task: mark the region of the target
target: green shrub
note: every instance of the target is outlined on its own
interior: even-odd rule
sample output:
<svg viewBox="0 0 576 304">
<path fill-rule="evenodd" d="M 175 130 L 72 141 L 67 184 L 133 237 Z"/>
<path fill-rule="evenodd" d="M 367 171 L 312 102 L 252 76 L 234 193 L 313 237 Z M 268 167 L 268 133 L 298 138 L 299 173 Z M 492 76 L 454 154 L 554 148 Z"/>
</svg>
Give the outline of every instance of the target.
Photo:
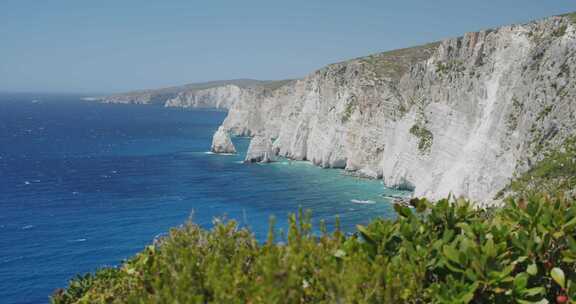
<svg viewBox="0 0 576 304">
<path fill-rule="evenodd" d="M 442 200 L 432 204 L 425 200 L 412 199 L 412 208 L 396 205 L 397 218 L 393 220 L 378 219 L 366 226 L 358 226 L 357 234 L 346 236 L 337 229 L 329 234 L 323 225 L 319 234 L 312 233 L 309 215 L 291 215 L 287 243 L 276 243 L 272 227 L 267 242 L 259 244 L 249 231 L 239 228 L 235 222 L 218 222 L 209 232 L 191 223 L 172 231 L 166 237 L 117 268 L 108 268 L 72 280 L 67 289 L 57 291 L 51 299 L 52 303 L 540 303 L 555 302 L 556 297 L 565 295 L 576 300 L 576 205 L 563 197 L 535 196 L 529 199 L 508 200 L 503 208 L 495 209 L 480 209 L 463 200 Z"/>
<path fill-rule="evenodd" d="M 441 75 L 443 75 L 447 74 L 451 72 L 461 73 L 465 71 L 465 67 L 463 63 L 463 62 L 456 60 L 449 60 L 445 62 L 436 62 L 436 72 Z"/>
<path fill-rule="evenodd" d="M 437 62 L 436 65 L 436 72 L 440 74 L 443 74 L 449 71 L 449 65 L 442 62 Z"/>
<path fill-rule="evenodd" d="M 518 120 L 520 115 L 523 110 L 524 106 L 522 102 L 520 102 L 516 97 L 512 97 L 512 107 L 513 107 L 509 114 L 508 114 L 506 122 L 507 130 L 509 133 L 515 130 L 518 124 Z"/>
<path fill-rule="evenodd" d="M 418 148 L 421 153 L 426 153 L 430 152 L 431 147 L 433 143 L 433 133 L 427 129 L 423 126 L 418 125 L 420 124 L 414 124 L 409 131 L 412 135 L 418 138 Z"/>
<path fill-rule="evenodd" d="M 552 32 L 553 36 L 557 37 L 561 37 L 565 34 L 567 29 L 567 25 L 563 24 L 565 25 L 561 25 L 561 26 Z"/>
<path fill-rule="evenodd" d="M 351 117 L 356 107 L 356 103 L 354 99 L 353 99 L 347 103 L 343 114 L 341 119 L 342 123 L 344 123 L 348 121 Z"/>
</svg>

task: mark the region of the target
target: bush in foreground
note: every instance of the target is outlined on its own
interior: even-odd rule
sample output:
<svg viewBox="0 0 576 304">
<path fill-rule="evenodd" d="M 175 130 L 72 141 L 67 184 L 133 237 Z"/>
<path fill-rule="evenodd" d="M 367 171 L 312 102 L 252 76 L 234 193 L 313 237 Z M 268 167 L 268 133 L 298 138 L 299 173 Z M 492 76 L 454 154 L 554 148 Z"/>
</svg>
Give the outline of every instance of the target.
<svg viewBox="0 0 576 304">
<path fill-rule="evenodd" d="M 290 225 L 286 243 L 276 243 L 272 231 L 265 243 L 258 243 L 249 231 L 239 228 L 235 222 L 218 222 L 210 232 L 190 223 L 171 231 L 169 235 L 117 268 L 107 268 L 73 279 L 66 289 L 56 291 L 51 299 L 53 303 L 568 303 L 576 299 L 576 206 L 562 195 L 556 198 L 541 196 L 525 200 L 508 200 L 502 209 L 475 209 L 471 203 L 461 200 L 450 203 L 446 199 L 432 204 L 424 200 L 412 200 L 413 208 L 396 206 L 398 217 L 394 220 L 375 220 L 367 226 L 359 226 L 356 234 L 347 237 L 337 229 L 329 234 L 324 227 L 320 235 L 313 235 L 309 216 L 301 214 L 290 216 Z"/>
</svg>

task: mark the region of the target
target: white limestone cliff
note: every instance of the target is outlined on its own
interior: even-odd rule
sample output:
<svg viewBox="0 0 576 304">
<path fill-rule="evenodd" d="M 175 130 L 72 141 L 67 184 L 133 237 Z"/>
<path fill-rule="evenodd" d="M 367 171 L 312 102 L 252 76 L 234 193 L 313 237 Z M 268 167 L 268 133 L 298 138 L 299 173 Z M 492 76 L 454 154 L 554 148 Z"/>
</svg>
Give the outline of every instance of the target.
<svg viewBox="0 0 576 304">
<path fill-rule="evenodd" d="M 228 109 L 235 103 L 241 99 L 242 92 L 242 88 L 236 85 L 231 84 L 229 85 L 199 90 L 181 92 L 175 97 L 170 99 L 165 102 L 165 107 L 180 107 L 205 108 Z"/>
<path fill-rule="evenodd" d="M 436 199 L 445 197 L 450 193 L 483 202 L 490 201 L 515 175 L 526 171 L 543 156 L 544 148 L 559 146 L 567 138 L 576 133 L 576 19 L 573 15 L 548 18 L 534 22 L 467 34 L 461 37 L 417 47 L 386 52 L 331 65 L 315 72 L 300 80 L 246 85 L 231 83 L 194 88 L 163 99 L 166 106 L 195 107 L 214 107 L 228 109 L 228 114 L 222 125 L 223 130 L 234 135 L 253 136 L 247 161 L 268 161 L 277 156 L 309 161 L 324 168 L 343 168 L 358 175 L 382 179 L 387 186 L 413 189 L 415 195 Z M 145 99 L 132 98 L 138 102 L 152 98 L 147 95 Z"/>
<path fill-rule="evenodd" d="M 329 66 L 302 79 L 265 93 L 252 92 L 232 105 L 223 126 L 237 135 L 267 134 L 275 139 L 272 151 L 281 156 L 299 160 L 308 160 L 319 166 L 327 168 L 341 168 L 384 180 L 387 186 L 413 189 L 416 196 L 424 196 L 434 199 L 445 197 L 450 193 L 480 201 L 490 200 L 517 173 L 527 170 L 533 162 L 541 158 L 540 147 L 557 145 L 576 131 L 576 25 L 567 17 L 552 17 L 541 21 L 479 32 L 429 45 L 379 54 Z"/>
<path fill-rule="evenodd" d="M 150 104 L 179 107 L 193 107 L 216 108 L 226 109 L 236 100 L 234 96 L 240 89 L 258 86 L 277 86 L 285 83 L 285 81 L 263 81 L 248 79 L 234 79 L 232 80 L 213 81 L 200 83 L 195 83 L 157 89 L 140 90 L 98 97 L 90 97 L 91 100 L 106 103 L 135 104 Z"/>
</svg>

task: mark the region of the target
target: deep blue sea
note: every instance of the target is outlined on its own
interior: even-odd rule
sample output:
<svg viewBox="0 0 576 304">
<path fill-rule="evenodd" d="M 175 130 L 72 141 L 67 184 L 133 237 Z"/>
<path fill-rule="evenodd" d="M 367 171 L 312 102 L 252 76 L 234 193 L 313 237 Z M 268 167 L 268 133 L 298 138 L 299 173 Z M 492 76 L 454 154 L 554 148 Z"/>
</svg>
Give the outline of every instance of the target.
<svg viewBox="0 0 576 304">
<path fill-rule="evenodd" d="M 341 170 L 324 170 L 304 162 L 283 161 L 264 165 L 248 165 L 240 163 L 249 141 L 245 138 L 233 139 L 241 154 L 233 156 L 207 154 L 213 133 L 227 113 L 210 110 L 188 110 L 146 106 L 97 104 L 83 101 L 77 95 L 1 94 L 0 99 L 0 303 L 47 303 L 49 294 L 56 288 L 65 286 L 75 274 L 92 271 L 104 265 L 115 265 L 139 251 L 157 236 L 190 219 L 209 228 L 214 217 L 225 216 L 251 228 L 259 239 L 265 239 L 270 215 L 276 215 L 278 228 L 286 227 L 286 215 L 300 208 L 313 210 L 314 220 L 325 219 L 331 224 L 339 214 L 344 229 L 351 232 L 357 224 L 367 223 L 373 217 L 393 217 L 391 205 L 382 195 L 400 193 L 383 187 L 382 182 L 346 177 Z M 373 204 L 358 204 L 351 200 L 373 201 Z"/>
</svg>

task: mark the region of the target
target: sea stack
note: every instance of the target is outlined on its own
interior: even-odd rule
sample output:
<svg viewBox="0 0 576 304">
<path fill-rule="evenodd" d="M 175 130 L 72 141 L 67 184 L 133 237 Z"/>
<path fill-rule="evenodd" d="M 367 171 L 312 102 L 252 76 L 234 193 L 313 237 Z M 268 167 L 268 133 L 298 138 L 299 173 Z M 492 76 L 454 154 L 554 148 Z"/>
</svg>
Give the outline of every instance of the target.
<svg viewBox="0 0 576 304">
<path fill-rule="evenodd" d="M 258 135 L 251 140 L 247 153 L 245 160 L 246 163 L 257 163 L 255 162 L 265 163 L 272 162 L 275 155 L 273 149 L 272 140 L 268 136 Z"/>
<path fill-rule="evenodd" d="M 233 144 L 228 131 L 224 127 L 220 126 L 214 135 L 211 147 L 211 151 L 215 153 L 219 153 L 232 154 L 237 152 Z"/>
</svg>

